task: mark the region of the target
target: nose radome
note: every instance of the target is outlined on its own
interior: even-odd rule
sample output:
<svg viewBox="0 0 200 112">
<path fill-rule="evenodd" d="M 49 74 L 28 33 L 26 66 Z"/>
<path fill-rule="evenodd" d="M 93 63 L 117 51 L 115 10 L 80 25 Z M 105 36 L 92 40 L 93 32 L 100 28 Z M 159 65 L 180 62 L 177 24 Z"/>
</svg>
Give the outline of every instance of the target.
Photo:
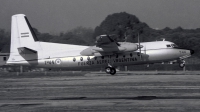
<svg viewBox="0 0 200 112">
<path fill-rule="evenodd" d="M 190 50 L 191 55 L 194 54 L 194 50 Z"/>
</svg>

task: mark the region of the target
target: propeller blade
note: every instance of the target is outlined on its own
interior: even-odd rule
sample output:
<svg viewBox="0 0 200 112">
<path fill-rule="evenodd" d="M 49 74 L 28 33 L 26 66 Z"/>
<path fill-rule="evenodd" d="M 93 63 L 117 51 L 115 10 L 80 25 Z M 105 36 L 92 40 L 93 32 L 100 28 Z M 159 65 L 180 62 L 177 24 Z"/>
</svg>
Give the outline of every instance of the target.
<svg viewBox="0 0 200 112">
<path fill-rule="evenodd" d="M 108 35 L 107 36 L 111 42 L 115 42 L 119 47 L 120 45 L 120 44 L 114 40 Z"/>
<path fill-rule="evenodd" d="M 140 61 L 141 59 L 141 48 L 139 36 L 139 32 L 138 35 L 138 41 L 139 47 L 140 57 Z"/>
</svg>

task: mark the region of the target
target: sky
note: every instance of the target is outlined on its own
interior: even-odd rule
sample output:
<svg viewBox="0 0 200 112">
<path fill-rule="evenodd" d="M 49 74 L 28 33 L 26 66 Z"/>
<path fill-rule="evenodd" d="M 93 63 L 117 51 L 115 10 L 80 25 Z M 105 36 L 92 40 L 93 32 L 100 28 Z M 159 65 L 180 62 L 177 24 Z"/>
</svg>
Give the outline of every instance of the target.
<svg viewBox="0 0 200 112">
<path fill-rule="evenodd" d="M 33 27 L 37 28 L 40 32 L 45 33 L 55 33 L 66 32 L 79 26 L 94 28 L 100 24 L 107 16 L 114 13 L 125 12 L 134 15 L 139 18 L 140 21 L 148 24 L 151 28 L 162 29 L 166 27 L 174 28 L 181 27 L 187 29 L 193 29 L 200 28 L 200 11 L 199 13 L 200 5 L 200 0 L 0 0 L 0 28 L 10 30 L 11 24 L 11 16 L 15 14 L 25 14 L 29 20 L 29 21 Z"/>
</svg>

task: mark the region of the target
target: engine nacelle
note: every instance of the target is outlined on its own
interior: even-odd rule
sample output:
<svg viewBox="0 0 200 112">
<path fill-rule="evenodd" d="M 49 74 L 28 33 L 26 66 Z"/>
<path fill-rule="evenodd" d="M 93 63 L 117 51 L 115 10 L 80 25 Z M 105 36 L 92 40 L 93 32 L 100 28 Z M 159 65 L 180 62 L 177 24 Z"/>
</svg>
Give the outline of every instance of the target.
<svg viewBox="0 0 200 112">
<path fill-rule="evenodd" d="M 81 52 L 80 54 L 84 56 L 92 56 L 96 53 L 101 53 L 99 54 L 106 53 L 104 54 L 111 53 L 117 53 L 128 52 L 132 52 L 138 50 L 138 45 L 133 43 L 126 42 L 122 42 L 121 44 L 120 42 L 120 46 L 111 46 L 99 47 L 93 46 L 86 49 Z"/>
<path fill-rule="evenodd" d="M 126 42 L 119 42 L 121 48 L 122 47 L 126 49 L 126 50 L 123 51 L 130 52 L 138 50 L 138 45 L 134 43 Z"/>
</svg>

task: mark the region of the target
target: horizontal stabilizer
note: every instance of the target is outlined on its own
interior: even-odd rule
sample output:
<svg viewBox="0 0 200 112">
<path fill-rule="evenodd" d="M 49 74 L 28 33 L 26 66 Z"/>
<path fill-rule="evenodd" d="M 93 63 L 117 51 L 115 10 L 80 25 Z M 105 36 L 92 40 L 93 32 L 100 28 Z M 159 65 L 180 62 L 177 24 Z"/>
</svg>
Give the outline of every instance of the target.
<svg viewBox="0 0 200 112">
<path fill-rule="evenodd" d="M 20 55 L 25 54 L 37 54 L 37 51 L 24 47 L 20 47 L 19 49 L 18 47 L 19 54 L 22 54 Z"/>
<path fill-rule="evenodd" d="M 37 64 L 37 62 L 33 62 L 33 63 L 29 61 L 37 60 L 38 58 L 38 52 L 34 50 L 30 49 L 26 47 L 19 47 L 18 50 L 19 53 L 23 58 L 25 60 L 30 64 Z"/>
</svg>

